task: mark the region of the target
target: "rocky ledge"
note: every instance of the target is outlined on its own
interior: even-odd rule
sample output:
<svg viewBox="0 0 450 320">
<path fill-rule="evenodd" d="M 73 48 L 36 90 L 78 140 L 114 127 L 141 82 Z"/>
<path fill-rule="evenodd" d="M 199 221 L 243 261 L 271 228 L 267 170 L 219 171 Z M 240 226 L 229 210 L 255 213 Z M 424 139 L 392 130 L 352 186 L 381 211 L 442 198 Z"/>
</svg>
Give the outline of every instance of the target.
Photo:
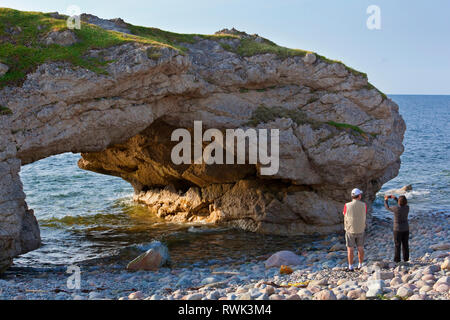
<svg viewBox="0 0 450 320">
<path fill-rule="evenodd" d="M 49 156 L 66 152 L 82 153 L 80 168 L 121 177 L 130 182 L 136 191 L 135 200 L 146 203 L 156 215 L 175 221 L 200 221 L 231 224 L 252 231 L 279 234 L 328 233 L 342 229 L 342 208 L 354 186 L 364 190 L 364 200 L 370 205 L 383 184 L 398 174 L 405 124 L 395 103 L 371 85 L 365 74 L 311 52 L 283 48 L 262 37 L 225 29 L 214 35 L 184 35 L 130 25 L 119 19 L 107 20 L 84 14 L 80 30 L 66 30 L 64 16 L 0 9 L 5 28 L 0 35 L 2 73 L 0 82 L 0 270 L 10 265 L 13 257 L 40 246 L 39 230 L 35 217 L 27 207 L 19 175 L 20 166 Z M 262 164 L 219 165 L 186 164 L 176 165 L 170 160 L 170 152 L 175 142 L 170 141 L 172 129 L 185 128 L 192 131 L 194 120 L 202 121 L 203 129 L 214 128 L 221 130 L 240 128 L 280 129 L 279 172 L 270 176 L 261 175 Z M 19 51 L 30 58 L 19 63 L 16 58 Z M 38 32 L 29 33 L 29 25 L 35 25 Z"/>
</svg>

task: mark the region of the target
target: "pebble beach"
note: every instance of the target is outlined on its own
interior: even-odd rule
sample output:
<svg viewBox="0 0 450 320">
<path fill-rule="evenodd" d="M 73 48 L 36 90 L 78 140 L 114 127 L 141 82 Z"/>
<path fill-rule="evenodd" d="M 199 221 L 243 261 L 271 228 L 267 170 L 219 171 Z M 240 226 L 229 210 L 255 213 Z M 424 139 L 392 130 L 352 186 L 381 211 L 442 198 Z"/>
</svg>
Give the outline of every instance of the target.
<svg viewBox="0 0 450 320">
<path fill-rule="evenodd" d="M 253 259 L 225 260 L 213 260 L 183 268 L 164 267 L 156 271 L 127 271 L 123 264 L 80 265 L 80 289 L 69 289 L 67 267 L 35 268 L 12 268 L 0 277 L 0 299 L 29 300 L 99 300 L 103 299 L 124 300 L 283 300 L 361 300 L 369 299 L 390 300 L 448 300 L 450 285 L 450 234 L 448 213 L 440 212 L 434 212 L 410 217 L 410 262 L 397 264 L 393 262 L 392 220 L 374 217 L 366 231 L 365 250 L 365 262 L 362 268 L 353 272 L 344 271 L 347 265 L 344 234 L 332 234 L 323 239 L 313 242 L 306 248 L 295 252 L 300 258 L 300 264 L 293 266 L 291 274 L 280 274 L 280 267 L 266 268 L 265 262 L 275 251 Z"/>
</svg>

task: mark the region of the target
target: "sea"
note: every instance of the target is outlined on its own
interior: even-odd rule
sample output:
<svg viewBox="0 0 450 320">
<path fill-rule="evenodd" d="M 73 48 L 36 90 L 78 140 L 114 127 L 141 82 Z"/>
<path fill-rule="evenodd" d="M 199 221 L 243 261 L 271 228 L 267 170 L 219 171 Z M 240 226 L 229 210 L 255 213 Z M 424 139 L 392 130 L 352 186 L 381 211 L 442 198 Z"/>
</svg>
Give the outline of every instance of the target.
<svg viewBox="0 0 450 320">
<path fill-rule="evenodd" d="M 231 260 L 244 260 L 272 252 L 305 246 L 318 238 L 312 236 L 290 237 L 262 235 L 227 227 L 198 224 L 169 223 L 150 214 L 146 207 L 132 202 L 133 189 L 129 183 L 117 177 L 103 175 L 79 169 L 76 162 L 80 159 L 80 154 L 64 153 L 23 166 L 20 173 L 28 206 L 33 209 L 40 225 L 42 244 L 40 248 L 16 258 L 13 265 L 20 267 L 47 267 L 80 264 L 114 263 L 123 265 L 148 248 L 152 241 L 161 241 L 169 247 L 172 263 L 181 267 L 206 263 L 225 263 Z M 405 150 L 401 158 L 401 168 L 398 176 L 383 186 L 374 202 L 374 216 L 384 219 L 392 219 L 383 206 L 383 196 L 387 190 L 411 184 L 413 189 L 406 194 L 411 210 L 411 215 L 419 215 L 431 212 L 448 215 L 450 211 L 450 96 L 428 95 L 389 95 L 398 105 L 407 126 L 404 141 Z"/>
</svg>

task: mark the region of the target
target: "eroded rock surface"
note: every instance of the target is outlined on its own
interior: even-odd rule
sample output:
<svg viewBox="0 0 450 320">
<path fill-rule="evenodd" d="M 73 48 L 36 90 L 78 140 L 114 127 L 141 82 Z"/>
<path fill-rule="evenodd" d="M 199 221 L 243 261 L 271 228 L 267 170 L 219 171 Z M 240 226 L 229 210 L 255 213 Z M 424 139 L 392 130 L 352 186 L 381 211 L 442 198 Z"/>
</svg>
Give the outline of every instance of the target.
<svg viewBox="0 0 450 320">
<path fill-rule="evenodd" d="M 62 62 L 45 63 L 29 74 L 22 85 L 6 87 L 0 90 L 0 105 L 10 109 L 13 114 L 0 116 L 0 268 L 8 266 L 13 257 L 38 247 L 40 242 L 36 219 L 27 207 L 18 174 L 20 166 L 53 155 L 65 152 L 83 153 L 78 166 L 92 171 L 119 176 L 131 183 L 136 191 L 135 200 L 146 203 L 156 215 L 177 221 L 201 221 L 232 224 L 251 231 L 281 234 L 303 234 L 332 232 L 342 229 L 342 208 L 354 186 L 364 190 L 364 200 L 370 205 L 381 186 L 398 174 L 405 124 L 398 112 L 398 106 L 369 85 L 366 77 L 336 62 L 331 62 L 313 54 L 303 56 L 279 56 L 270 53 L 242 56 L 229 49 L 239 46 L 239 39 L 208 39 L 199 37 L 194 43 L 183 44 L 187 49 L 185 53 L 170 48 L 132 42 L 105 49 L 91 50 L 89 54 L 109 61 L 103 75 Z M 261 165 L 174 165 L 170 159 L 172 128 L 185 128 L 192 130 L 194 120 L 201 120 L 205 130 L 209 128 L 227 129 L 256 127 L 280 130 L 280 169 L 275 176 L 260 176 Z M 273 110 L 268 117 L 263 114 L 268 110 Z"/>
<path fill-rule="evenodd" d="M 4 116 L 0 116 L 0 273 L 9 267 L 12 262 L 12 258 L 18 255 L 35 249 L 40 246 L 40 234 L 38 224 L 32 210 L 29 210 L 25 201 L 25 197 L 19 175 L 21 161 L 16 157 L 16 151 L 15 146 L 12 142 L 13 137 L 9 131 L 10 121 L 9 117 Z"/>
<path fill-rule="evenodd" d="M 63 46 L 70 46 L 78 42 L 78 40 L 74 32 L 70 30 L 66 30 L 61 32 L 55 31 L 50 32 L 43 41 L 43 43 L 47 45 L 56 44 Z"/>
<path fill-rule="evenodd" d="M 383 183 L 396 176 L 400 165 L 399 157 L 403 150 L 402 142 L 405 125 L 399 114 L 397 105 L 367 85 L 367 79 L 338 64 L 330 64 L 310 56 L 281 59 L 274 55 L 267 54 L 244 58 L 224 50 L 216 41 L 203 40 L 189 46 L 190 69 L 182 78 L 175 76 L 164 82 L 162 92 L 166 93 L 171 88 L 182 88 L 188 92 L 182 100 L 178 94 L 162 98 L 160 102 L 171 99 L 170 111 L 155 116 L 156 121 L 131 139 L 100 152 L 83 153 L 78 166 L 92 171 L 119 176 L 131 183 L 136 191 L 135 200 L 147 204 L 153 213 L 170 221 L 209 222 L 231 224 L 247 230 L 276 234 L 301 234 L 324 233 L 342 230 L 342 204 L 348 200 L 351 188 L 357 186 L 365 191 L 365 200 L 370 204 Z M 187 128 L 192 133 L 194 120 L 201 120 L 205 129 L 212 128 L 224 129 L 254 127 L 280 130 L 280 169 L 274 176 L 261 176 L 261 165 L 174 165 L 170 157 L 172 148 L 177 144 L 169 139 L 176 128 Z M 330 122 L 355 126 L 343 128 Z M 263 113 L 275 109 L 268 118 Z"/>
</svg>

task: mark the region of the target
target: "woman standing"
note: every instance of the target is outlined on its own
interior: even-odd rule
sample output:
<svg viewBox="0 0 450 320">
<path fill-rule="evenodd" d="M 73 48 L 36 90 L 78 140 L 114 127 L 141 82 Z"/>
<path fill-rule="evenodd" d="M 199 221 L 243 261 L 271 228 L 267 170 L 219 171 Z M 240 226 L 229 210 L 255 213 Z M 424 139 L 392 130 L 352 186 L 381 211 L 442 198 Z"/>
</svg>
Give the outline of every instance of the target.
<svg viewBox="0 0 450 320">
<path fill-rule="evenodd" d="M 385 196 L 384 204 L 387 210 L 393 212 L 394 216 L 394 226 L 393 230 L 394 234 L 395 251 L 394 262 L 400 262 L 400 248 L 402 249 L 403 257 L 403 261 L 407 262 L 409 259 L 409 247 L 408 243 L 409 235 L 409 230 L 408 219 L 409 207 L 407 204 L 407 200 L 405 196 L 401 196 L 397 199 L 395 196 L 391 195 L 389 196 Z M 388 200 L 389 198 L 394 199 L 398 204 L 398 206 L 389 207 Z"/>
</svg>

